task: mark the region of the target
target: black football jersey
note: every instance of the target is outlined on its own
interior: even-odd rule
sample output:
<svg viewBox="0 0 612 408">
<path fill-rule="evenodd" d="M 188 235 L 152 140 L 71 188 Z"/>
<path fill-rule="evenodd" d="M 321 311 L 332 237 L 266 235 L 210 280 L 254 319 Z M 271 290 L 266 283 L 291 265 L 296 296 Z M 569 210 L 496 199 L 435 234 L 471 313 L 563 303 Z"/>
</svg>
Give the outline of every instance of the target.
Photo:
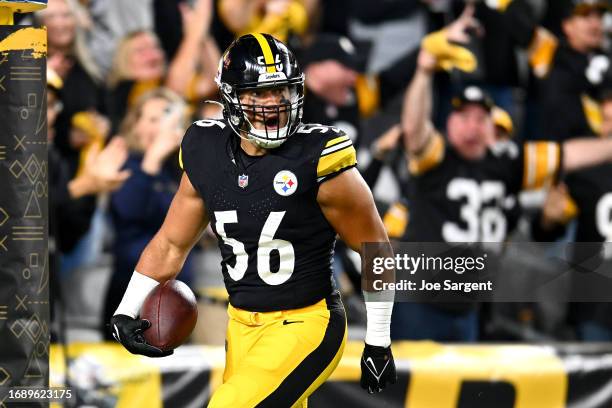
<svg viewBox="0 0 612 408">
<path fill-rule="evenodd" d="M 601 242 L 612 242 L 612 163 L 598 166 L 572 173 L 566 176 L 565 180 L 570 195 L 577 210 L 575 216 L 577 222 L 576 226 L 575 241 L 579 243 L 583 242 L 596 243 L 583 245 L 577 244 L 573 247 L 572 256 L 572 261 L 587 268 L 595 267 L 601 270 L 612 268 L 612 255 L 609 245 L 603 246 Z M 612 303 L 586 302 L 574 304 L 572 311 L 577 319 L 594 321 L 612 328 Z M 575 278 L 572 282 L 572 290 L 583 296 L 593 290 L 592 281 L 585 281 Z M 602 278 L 602 282 L 597 282 L 600 289 L 605 291 L 610 285 L 603 276 L 595 275 L 594 279 Z"/>
<path fill-rule="evenodd" d="M 285 143 L 261 156 L 249 156 L 240 149 L 238 138 L 227 123 L 221 120 L 201 120 L 193 124 L 187 131 L 182 143 L 180 155 L 181 165 L 195 188 L 203 198 L 211 225 L 218 239 L 222 258 L 221 266 L 231 305 L 253 311 L 271 311 L 303 307 L 317 302 L 330 294 L 333 289 L 331 270 L 336 233 L 325 218 L 317 202 L 318 187 L 321 183 L 356 165 L 355 150 L 348 136 L 336 128 L 319 125 L 301 125 Z"/>
<path fill-rule="evenodd" d="M 404 239 L 408 241 L 437 242 L 500 242 L 506 239 L 509 229 L 517 217 L 518 208 L 517 195 L 522 189 L 542 187 L 557 177 L 561 158 L 559 145 L 552 142 L 533 142 L 520 145 L 512 141 L 500 142 L 490 147 L 483 159 L 476 161 L 465 160 L 448 144 L 440 134 L 436 134 L 419 156 L 410 158 L 409 165 L 411 176 L 409 188 L 410 217 Z"/>
<path fill-rule="evenodd" d="M 566 177 L 566 182 L 570 195 L 578 207 L 576 236 L 575 240 L 579 242 L 599 242 L 612 241 L 612 164 L 605 164 L 570 174 Z"/>
</svg>

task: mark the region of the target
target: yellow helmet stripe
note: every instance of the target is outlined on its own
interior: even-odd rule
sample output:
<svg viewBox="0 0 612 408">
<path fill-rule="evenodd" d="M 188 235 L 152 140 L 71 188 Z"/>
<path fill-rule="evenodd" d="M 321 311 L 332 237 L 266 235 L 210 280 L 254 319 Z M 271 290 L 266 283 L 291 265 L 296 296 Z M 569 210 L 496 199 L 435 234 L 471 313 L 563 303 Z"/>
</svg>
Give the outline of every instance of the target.
<svg viewBox="0 0 612 408">
<path fill-rule="evenodd" d="M 261 47 L 264 58 L 265 63 L 267 66 L 267 73 L 275 73 L 276 71 L 275 63 L 274 59 L 269 43 L 263 35 L 259 33 L 251 33 L 256 39 Z"/>
</svg>

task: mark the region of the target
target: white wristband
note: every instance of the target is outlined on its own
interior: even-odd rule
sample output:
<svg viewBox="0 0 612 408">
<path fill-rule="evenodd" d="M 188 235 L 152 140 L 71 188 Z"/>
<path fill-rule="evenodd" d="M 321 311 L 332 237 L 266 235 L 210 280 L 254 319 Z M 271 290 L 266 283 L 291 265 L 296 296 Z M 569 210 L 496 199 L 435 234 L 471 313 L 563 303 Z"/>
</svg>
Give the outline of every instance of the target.
<svg viewBox="0 0 612 408">
<path fill-rule="evenodd" d="M 149 293 L 160 283 L 152 278 L 136 271 L 134 271 L 121 302 L 113 315 L 123 314 L 134 318 L 139 315 L 141 307 Z"/>
<path fill-rule="evenodd" d="M 365 343 L 369 345 L 383 347 L 387 347 L 391 345 L 390 332 L 391 317 L 393 306 L 393 302 L 370 302 L 366 301 L 367 323 L 365 339 Z"/>
</svg>

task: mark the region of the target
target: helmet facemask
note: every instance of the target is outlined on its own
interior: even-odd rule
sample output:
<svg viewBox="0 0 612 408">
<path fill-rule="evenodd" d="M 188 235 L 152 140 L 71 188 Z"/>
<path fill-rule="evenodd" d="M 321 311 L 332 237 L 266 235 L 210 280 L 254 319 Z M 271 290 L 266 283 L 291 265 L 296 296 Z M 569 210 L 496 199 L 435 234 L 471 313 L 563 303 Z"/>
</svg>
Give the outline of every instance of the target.
<svg viewBox="0 0 612 408">
<path fill-rule="evenodd" d="M 228 84 L 222 83 L 220 88 L 224 104 L 229 115 L 229 124 L 237 135 L 245 137 L 258 146 L 267 149 L 276 148 L 286 141 L 296 130 L 301 120 L 304 97 L 303 92 L 303 76 L 295 80 L 266 83 L 254 86 L 245 86 L 235 89 Z"/>
</svg>

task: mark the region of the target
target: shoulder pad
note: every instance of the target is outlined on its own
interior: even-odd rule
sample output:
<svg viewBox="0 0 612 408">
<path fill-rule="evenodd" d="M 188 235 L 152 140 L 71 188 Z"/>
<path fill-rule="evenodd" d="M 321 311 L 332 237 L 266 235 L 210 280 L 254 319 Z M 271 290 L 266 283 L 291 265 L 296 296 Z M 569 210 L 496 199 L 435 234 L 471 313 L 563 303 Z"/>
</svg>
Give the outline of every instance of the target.
<svg viewBox="0 0 612 408">
<path fill-rule="evenodd" d="M 183 138 L 179 152 L 179 164 L 181 169 L 185 170 L 185 163 L 188 156 L 193 155 L 200 146 L 205 146 L 209 145 L 210 139 L 218 140 L 220 135 L 228 125 L 224 120 L 206 119 L 195 121 L 188 129 L 187 129 Z"/>
<path fill-rule="evenodd" d="M 331 178 L 350 168 L 356 166 L 356 152 L 351 140 L 343 131 L 330 126 L 314 125 L 309 125 L 309 127 L 303 129 L 302 133 L 317 133 L 319 136 L 318 150 L 316 151 L 317 157 L 317 181 L 320 182 Z"/>
<path fill-rule="evenodd" d="M 224 121 L 226 120 L 212 119 L 204 119 L 196 121 L 192 124 L 201 127 L 210 127 L 217 126 L 221 128 L 219 129 L 224 129 L 227 125 L 228 124 Z"/>
</svg>

